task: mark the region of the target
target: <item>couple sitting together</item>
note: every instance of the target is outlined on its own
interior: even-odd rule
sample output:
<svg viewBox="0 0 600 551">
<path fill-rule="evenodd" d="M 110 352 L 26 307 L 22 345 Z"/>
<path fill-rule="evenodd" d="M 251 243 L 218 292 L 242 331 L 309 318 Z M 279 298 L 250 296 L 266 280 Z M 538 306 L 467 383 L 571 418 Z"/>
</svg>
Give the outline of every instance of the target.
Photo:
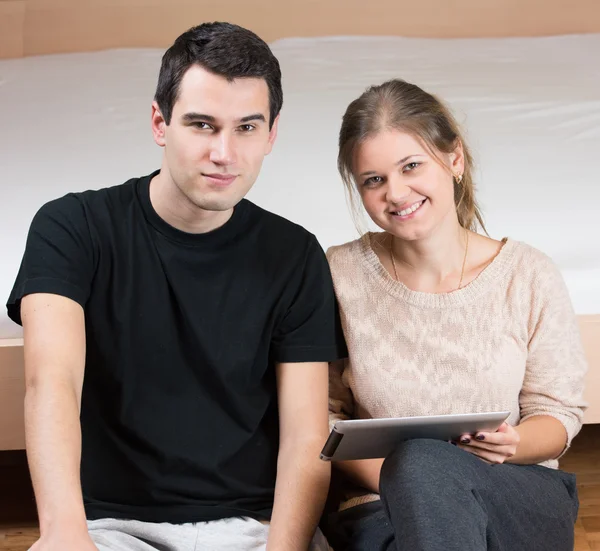
<svg viewBox="0 0 600 551">
<path fill-rule="evenodd" d="M 249 30 L 225 22 L 198 25 L 180 36 L 163 56 L 151 117 L 153 139 L 164 151 L 160 170 L 106 189 L 69 194 L 43 205 L 32 222 L 22 263 L 7 306 L 10 317 L 24 328 L 27 391 L 25 402 L 27 452 L 38 508 L 41 534 L 32 551 L 153 551 L 233 550 L 302 551 L 324 549 L 363 551 L 572 551 L 578 500 L 574 475 L 558 470 L 558 460 L 581 428 L 586 364 L 571 302 L 559 270 L 545 254 L 519 241 L 487 237 L 476 202 L 471 153 L 452 114 L 440 100 L 416 85 L 397 79 L 372 85 L 346 108 L 339 134 L 338 170 L 351 198 L 381 230 L 323 252 L 314 234 L 244 199 L 275 143 L 283 99 L 279 64 L 266 43 Z M 384 459 L 335 462 L 333 467 L 344 491 L 342 501 L 324 514 L 332 467 L 318 457 L 335 420 L 484 412 L 501 410 L 512 412 L 498 431 L 464 435 L 456 442 L 421 439 L 408 440 Z"/>
</svg>

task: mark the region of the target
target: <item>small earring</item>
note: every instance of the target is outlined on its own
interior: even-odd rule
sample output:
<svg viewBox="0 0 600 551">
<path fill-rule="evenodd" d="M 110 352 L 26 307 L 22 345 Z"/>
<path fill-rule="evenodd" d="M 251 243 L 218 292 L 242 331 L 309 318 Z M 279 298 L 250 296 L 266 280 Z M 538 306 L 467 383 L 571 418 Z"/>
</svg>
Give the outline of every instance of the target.
<svg viewBox="0 0 600 551">
<path fill-rule="evenodd" d="M 461 174 L 454 176 L 456 182 L 459 186 L 462 183 L 463 175 Z"/>
</svg>

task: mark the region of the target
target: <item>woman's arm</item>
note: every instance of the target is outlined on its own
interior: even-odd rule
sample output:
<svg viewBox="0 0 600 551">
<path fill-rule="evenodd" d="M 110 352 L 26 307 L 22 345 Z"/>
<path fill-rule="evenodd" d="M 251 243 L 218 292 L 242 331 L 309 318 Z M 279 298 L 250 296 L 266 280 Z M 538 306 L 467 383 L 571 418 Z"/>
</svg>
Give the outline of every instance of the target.
<svg viewBox="0 0 600 551">
<path fill-rule="evenodd" d="M 354 400 L 351 390 L 343 381 L 343 374 L 348 365 L 348 360 L 339 360 L 330 364 L 329 375 L 329 421 L 331 430 L 337 421 L 351 418 L 354 412 Z M 375 493 L 379 493 L 379 479 L 383 459 L 370 459 L 366 460 L 344 461 L 334 462 L 334 467 L 341 471 L 357 484 Z"/>
<path fill-rule="evenodd" d="M 531 302 L 528 320 L 529 338 L 525 375 L 519 398 L 521 421 L 515 428 L 504 425 L 497 433 L 483 433 L 471 437 L 463 435 L 460 446 L 494 463 L 503 462 L 533 464 L 558 458 L 566 452 L 572 440 L 580 430 L 586 404 L 583 398 L 584 379 L 587 365 L 576 318 L 566 286 L 558 269 L 548 258 L 544 257 L 539 266 L 532 284 Z"/>
<path fill-rule="evenodd" d="M 549 459 L 557 458 L 565 447 L 567 440 L 567 433 L 563 424 L 555 418 L 550 416 L 542 415 L 531 417 L 515 428 L 505 423 L 494 433 L 480 432 L 473 436 L 463 435 L 459 447 L 476 455 L 489 463 L 537 464 Z"/>
</svg>

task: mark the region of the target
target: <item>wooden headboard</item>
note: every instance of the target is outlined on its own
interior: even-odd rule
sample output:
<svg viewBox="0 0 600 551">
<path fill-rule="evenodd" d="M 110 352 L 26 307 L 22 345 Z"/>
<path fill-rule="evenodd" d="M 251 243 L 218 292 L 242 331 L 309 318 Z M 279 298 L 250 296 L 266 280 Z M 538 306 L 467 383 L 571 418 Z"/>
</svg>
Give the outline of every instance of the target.
<svg viewBox="0 0 600 551">
<path fill-rule="evenodd" d="M 234 22 L 252 29 L 267 41 L 293 36 L 350 35 L 392 35 L 436 37 L 532 36 L 600 32 L 600 0 L 427 0 L 284 0 L 0 0 L 0 58 L 19 57 L 55 53 L 96 50 L 119 47 L 166 47 L 184 30 L 203 21 L 222 20 Z"/>
</svg>

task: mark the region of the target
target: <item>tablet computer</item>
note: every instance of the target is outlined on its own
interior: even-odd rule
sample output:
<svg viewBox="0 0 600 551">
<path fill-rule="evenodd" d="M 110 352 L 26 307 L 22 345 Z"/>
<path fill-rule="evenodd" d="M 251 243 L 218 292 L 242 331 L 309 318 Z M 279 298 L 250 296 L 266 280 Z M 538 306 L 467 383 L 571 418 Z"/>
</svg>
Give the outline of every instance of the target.
<svg viewBox="0 0 600 551">
<path fill-rule="evenodd" d="M 428 438 L 448 441 L 457 439 L 464 434 L 473 434 L 480 431 L 495 432 L 508 417 L 509 411 L 496 412 L 391 418 L 345 420 L 336 422 L 320 455 L 321 459 L 328 461 L 349 460 L 387 457 L 399 443 L 405 440 L 417 438 Z"/>
</svg>

